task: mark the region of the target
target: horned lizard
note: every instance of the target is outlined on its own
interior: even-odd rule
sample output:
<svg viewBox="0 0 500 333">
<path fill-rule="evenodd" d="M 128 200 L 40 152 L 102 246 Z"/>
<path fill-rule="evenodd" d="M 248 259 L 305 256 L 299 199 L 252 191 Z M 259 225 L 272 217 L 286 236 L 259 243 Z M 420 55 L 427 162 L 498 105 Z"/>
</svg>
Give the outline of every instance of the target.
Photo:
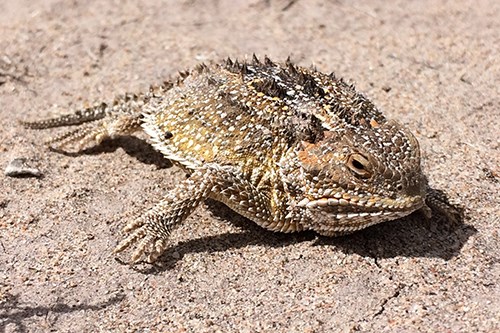
<svg viewBox="0 0 500 333">
<path fill-rule="evenodd" d="M 350 233 L 381 222 L 397 219 L 427 206 L 425 202 L 427 183 L 421 170 L 419 145 L 413 134 L 398 122 L 386 119 L 374 105 L 351 85 L 332 74 L 324 74 L 314 69 L 295 65 L 289 60 L 283 63 L 276 63 L 267 58 L 260 60 L 254 56 L 252 60 L 240 62 L 228 59 L 219 63 L 199 65 L 190 72 L 181 72 L 177 80 L 152 87 L 144 94 L 127 94 L 117 98 L 110 104 L 102 103 L 48 120 L 22 122 L 26 128 L 37 129 L 74 125 L 75 128 L 49 140 L 49 144 L 58 149 L 72 147 L 78 151 L 108 139 L 142 130 L 149 135 L 153 147 L 174 163 L 182 167 L 190 176 L 175 187 L 157 204 L 126 225 L 124 231 L 129 235 L 115 248 L 116 253 L 135 246 L 131 261 L 135 262 L 144 256 L 153 262 L 166 249 L 170 232 L 190 215 L 201 202 L 208 198 L 217 200 L 266 229 L 283 232 L 313 230 L 322 235 L 334 236 Z"/>
</svg>

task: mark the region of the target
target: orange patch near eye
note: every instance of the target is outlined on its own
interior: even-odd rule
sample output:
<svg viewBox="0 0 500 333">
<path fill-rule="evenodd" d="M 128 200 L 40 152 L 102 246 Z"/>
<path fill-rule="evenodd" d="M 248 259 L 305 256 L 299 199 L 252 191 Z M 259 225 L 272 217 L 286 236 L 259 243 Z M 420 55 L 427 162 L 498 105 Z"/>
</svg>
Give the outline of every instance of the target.
<svg viewBox="0 0 500 333">
<path fill-rule="evenodd" d="M 317 156 L 313 154 L 310 154 L 307 150 L 308 146 L 305 150 L 298 152 L 297 156 L 302 164 L 306 166 L 314 166 L 318 164 L 319 162 L 319 160 Z M 309 144 L 307 145 L 313 146 L 315 146 L 311 144 Z"/>
<path fill-rule="evenodd" d="M 315 144 L 309 143 L 305 141 L 301 141 L 303 149 L 296 154 L 298 158 L 304 167 L 315 169 L 317 169 L 335 159 L 334 153 L 330 152 L 325 153 L 321 151 L 321 141 Z M 325 136 L 328 135 L 329 132 L 325 132 Z"/>
<path fill-rule="evenodd" d="M 374 119 L 371 119 L 370 122 L 370 124 L 372 128 L 376 128 L 380 126 L 378 122 Z"/>
<path fill-rule="evenodd" d="M 335 135 L 336 134 L 331 131 L 327 131 L 329 130 L 323 132 L 324 136 L 324 140 L 330 139 L 331 138 L 335 136 Z"/>
</svg>

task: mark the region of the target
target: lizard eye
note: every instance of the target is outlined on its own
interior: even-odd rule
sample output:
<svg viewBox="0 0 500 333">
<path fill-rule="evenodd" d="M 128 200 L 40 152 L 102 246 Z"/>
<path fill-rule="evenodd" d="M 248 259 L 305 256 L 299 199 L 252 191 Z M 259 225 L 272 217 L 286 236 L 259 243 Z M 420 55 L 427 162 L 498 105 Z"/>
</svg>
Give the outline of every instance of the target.
<svg viewBox="0 0 500 333">
<path fill-rule="evenodd" d="M 354 153 L 349 156 L 349 157 L 346 164 L 349 169 L 357 176 L 364 178 L 368 178 L 372 175 L 371 169 L 371 165 L 368 159 L 362 155 L 358 153 Z"/>
</svg>

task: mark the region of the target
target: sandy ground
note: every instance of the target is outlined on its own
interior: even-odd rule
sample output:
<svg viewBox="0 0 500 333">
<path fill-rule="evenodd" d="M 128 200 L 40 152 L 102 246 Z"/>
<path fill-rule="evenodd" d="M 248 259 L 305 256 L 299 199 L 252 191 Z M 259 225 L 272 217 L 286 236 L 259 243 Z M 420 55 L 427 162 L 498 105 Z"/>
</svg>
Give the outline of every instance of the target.
<svg viewBox="0 0 500 333">
<path fill-rule="evenodd" d="M 0 332 L 314 332 L 393 332 L 500 332 L 499 135 L 500 111 L 500 1 L 399 1 L 388 6 L 385 1 L 116 1 L 4 1 L 0 2 L 0 166 L 4 169 L 13 158 L 24 157 L 44 174 L 42 178 L 0 176 Z M 229 56 L 242 58 L 253 53 L 283 60 L 290 55 L 294 61 L 348 78 L 390 117 L 398 119 L 413 130 L 421 143 L 425 171 L 433 187 L 445 190 L 451 200 L 465 207 L 466 218 L 456 226 L 435 218 L 427 222 L 418 214 L 341 238 L 324 238 L 312 233 L 288 235 L 269 233 L 217 203 L 209 202 L 199 209 L 172 236 L 172 246 L 157 266 L 143 264 L 133 268 L 123 264 L 110 252 L 118 242 L 125 212 L 150 206 L 185 176 L 141 141 L 130 137 L 108 142 L 87 153 L 71 156 L 48 151 L 41 142 L 58 130 L 45 133 L 25 130 L 16 125 L 18 119 L 31 119 L 76 108 L 94 101 L 108 100 L 118 93 L 139 91 L 201 61 L 217 60 Z"/>
</svg>

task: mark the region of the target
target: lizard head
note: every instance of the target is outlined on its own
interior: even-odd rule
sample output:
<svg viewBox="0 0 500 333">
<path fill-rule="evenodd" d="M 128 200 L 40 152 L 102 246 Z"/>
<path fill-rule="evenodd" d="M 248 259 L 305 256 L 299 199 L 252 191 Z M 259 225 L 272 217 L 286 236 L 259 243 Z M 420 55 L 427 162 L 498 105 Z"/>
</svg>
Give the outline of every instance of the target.
<svg viewBox="0 0 500 333">
<path fill-rule="evenodd" d="M 421 171 L 419 143 L 413 135 L 396 121 L 385 121 L 381 124 L 374 120 L 363 126 L 345 126 L 331 130 L 325 130 L 319 139 L 314 142 L 300 141 L 294 151 L 296 167 L 288 171 L 288 175 L 297 186 L 295 209 L 299 210 L 305 229 L 312 229 L 323 235 L 346 234 L 382 222 L 399 218 L 421 208 L 424 204 L 426 181 Z"/>
</svg>

